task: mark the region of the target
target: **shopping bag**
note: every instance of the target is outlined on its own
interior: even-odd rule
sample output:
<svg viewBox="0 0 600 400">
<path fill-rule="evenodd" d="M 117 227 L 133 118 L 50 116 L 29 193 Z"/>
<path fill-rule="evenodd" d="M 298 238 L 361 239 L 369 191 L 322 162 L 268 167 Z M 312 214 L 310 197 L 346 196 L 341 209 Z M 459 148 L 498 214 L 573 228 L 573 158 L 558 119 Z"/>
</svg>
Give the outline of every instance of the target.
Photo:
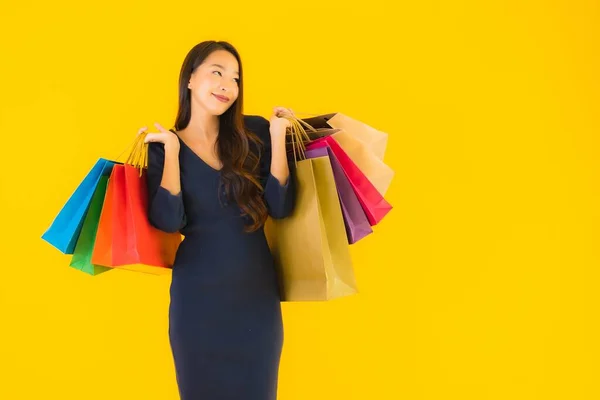
<svg viewBox="0 0 600 400">
<path fill-rule="evenodd" d="M 126 224 L 127 240 L 126 257 L 122 260 L 130 265 L 127 269 L 144 272 L 155 273 L 170 273 L 169 269 L 173 266 L 178 248 L 182 240 L 182 236 L 179 232 L 169 233 L 159 230 L 151 225 L 148 218 L 148 199 L 146 169 L 140 174 L 134 166 L 124 165 L 126 204 Z"/>
<path fill-rule="evenodd" d="M 112 172 L 108 181 L 103 206 L 101 211 L 94 244 L 92 251 L 92 264 L 108 267 L 113 267 L 112 247 L 113 235 L 113 210 L 115 202 L 115 179 L 116 175 L 121 173 L 122 169 L 113 167 Z"/>
<path fill-rule="evenodd" d="M 132 165 L 124 164 L 116 164 L 109 180 L 105 202 L 100 219 L 99 224 L 96 243 L 92 257 L 92 263 L 104 266 L 154 274 L 170 274 L 182 237 L 180 233 L 166 233 L 151 226 L 147 217 L 147 201 L 146 170 L 140 171 Z"/>
<path fill-rule="evenodd" d="M 330 136 L 340 131 L 342 129 L 326 128 L 313 128 L 315 129 L 310 129 L 306 131 L 307 134 L 311 141 L 312 140 L 313 140 L 325 137 Z"/>
<path fill-rule="evenodd" d="M 322 147 L 306 151 L 305 156 L 309 159 L 319 157 L 329 157 L 344 219 L 348 242 L 349 244 L 353 244 L 370 234 L 374 232 L 356 194 L 331 148 L 327 147 Z"/>
<path fill-rule="evenodd" d="M 47 230 L 42 234 L 42 239 L 52 245 L 64 254 L 73 254 L 74 249 L 83 224 L 84 217 L 89 207 L 92 197 L 101 177 L 110 174 L 114 163 L 101 157 L 90 170 L 76 189 L 71 195 Z"/>
<path fill-rule="evenodd" d="M 364 144 L 368 150 L 374 154 L 379 159 L 383 161 L 388 141 L 388 134 L 372 127 L 360 121 L 341 113 L 329 113 L 308 118 L 304 118 L 303 121 L 315 128 L 335 128 L 347 131 L 352 136 Z"/>
<path fill-rule="evenodd" d="M 281 219 L 268 218 L 265 227 L 265 232 L 274 260 L 279 279 L 281 301 L 326 301 L 353 294 L 358 292 L 340 204 L 330 161 L 328 157 L 299 160 L 290 179 L 295 179 L 297 189 L 294 209 L 288 217 Z"/>
<path fill-rule="evenodd" d="M 337 133 L 341 131 L 341 129 L 323 128 L 315 128 L 305 123 L 301 120 L 297 119 L 297 123 L 304 126 L 306 129 L 303 130 L 304 137 L 296 137 L 292 135 L 286 135 L 286 149 L 288 161 L 289 160 L 293 159 L 294 147 L 299 145 L 298 140 L 305 144 Z"/>
<path fill-rule="evenodd" d="M 381 195 L 385 196 L 393 180 L 395 173 L 393 169 L 386 164 L 366 147 L 365 144 L 357 139 L 346 130 L 340 130 L 330 136 L 335 139 L 336 143 L 340 146 L 353 162 L 369 180 Z"/>
<path fill-rule="evenodd" d="M 305 146 L 309 150 L 321 147 L 329 147 L 339 162 L 345 174 L 350 182 L 369 221 L 372 226 L 378 224 L 389 212 L 393 207 L 376 188 L 373 184 L 359 168 L 337 142 L 334 136 L 329 136 L 309 143 Z"/>
<path fill-rule="evenodd" d="M 90 275 L 97 275 L 111 270 L 111 268 L 98 265 L 94 265 L 91 261 L 96 235 L 98 225 L 105 197 L 108 181 L 108 176 L 101 176 L 100 180 L 92 197 L 91 202 L 85 217 L 80 234 L 78 238 L 70 264 L 71 267 L 82 271 Z"/>
</svg>

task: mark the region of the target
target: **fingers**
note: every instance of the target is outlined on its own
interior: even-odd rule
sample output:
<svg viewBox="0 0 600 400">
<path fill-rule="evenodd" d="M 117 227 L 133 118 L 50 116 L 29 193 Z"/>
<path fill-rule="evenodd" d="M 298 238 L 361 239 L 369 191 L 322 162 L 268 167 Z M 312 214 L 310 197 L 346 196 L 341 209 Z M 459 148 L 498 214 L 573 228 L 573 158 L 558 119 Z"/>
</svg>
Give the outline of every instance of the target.
<svg viewBox="0 0 600 400">
<path fill-rule="evenodd" d="M 144 139 L 144 143 L 156 142 L 165 143 L 168 137 L 167 135 L 172 133 L 166 129 L 159 123 L 154 123 L 155 127 L 161 132 L 153 133 L 147 133 Z M 139 135 L 147 131 L 149 127 L 145 126 L 139 129 L 137 133 Z"/>
<path fill-rule="evenodd" d="M 169 131 L 162 126 L 162 125 L 158 123 L 154 123 L 155 127 L 161 132 L 165 133 L 169 133 L 171 131 Z M 148 130 L 148 128 L 149 127 L 145 126 L 140 128 L 139 129 L 137 133 L 138 135 Z"/>
<path fill-rule="evenodd" d="M 275 115 L 279 117 L 280 116 L 286 115 L 290 116 L 294 116 L 294 113 L 292 109 L 289 109 L 284 107 L 278 106 L 279 107 L 274 107 L 273 111 Z"/>
<path fill-rule="evenodd" d="M 158 130 L 164 133 L 166 133 L 170 132 L 157 122 L 155 123 L 154 124 Z"/>
<path fill-rule="evenodd" d="M 157 142 L 164 143 L 166 139 L 164 134 L 160 133 L 148 133 L 144 139 L 145 144 L 146 143 L 153 142 Z"/>
<path fill-rule="evenodd" d="M 144 139 L 144 143 L 147 143 L 156 141 L 155 134 L 147 134 L 145 138 Z"/>
</svg>

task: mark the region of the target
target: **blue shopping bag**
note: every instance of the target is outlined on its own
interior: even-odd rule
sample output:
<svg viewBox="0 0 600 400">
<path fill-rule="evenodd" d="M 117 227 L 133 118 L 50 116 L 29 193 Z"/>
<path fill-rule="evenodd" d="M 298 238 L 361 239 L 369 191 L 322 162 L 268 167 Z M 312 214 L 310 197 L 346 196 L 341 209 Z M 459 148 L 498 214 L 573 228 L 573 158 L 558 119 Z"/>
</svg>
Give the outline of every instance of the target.
<svg viewBox="0 0 600 400">
<path fill-rule="evenodd" d="M 84 219 L 89 208 L 93 194 L 102 176 L 109 176 L 116 162 L 101 158 L 98 160 L 79 185 L 62 208 L 50 226 L 42 236 L 42 239 L 46 241 L 64 254 L 73 254 L 78 238 L 82 228 Z"/>
</svg>

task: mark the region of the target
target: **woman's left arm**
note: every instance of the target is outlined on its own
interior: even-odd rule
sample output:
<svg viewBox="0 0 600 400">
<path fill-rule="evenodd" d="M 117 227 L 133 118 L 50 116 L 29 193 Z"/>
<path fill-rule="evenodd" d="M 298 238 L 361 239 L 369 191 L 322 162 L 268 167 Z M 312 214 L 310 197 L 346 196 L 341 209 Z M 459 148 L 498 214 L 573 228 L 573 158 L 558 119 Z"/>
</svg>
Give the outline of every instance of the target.
<svg viewBox="0 0 600 400">
<path fill-rule="evenodd" d="M 283 186 L 288 182 L 290 171 L 287 158 L 286 149 L 286 129 L 289 124 L 287 120 L 282 121 L 275 115 L 271 118 L 269 130 L 271 143 L 271 159 L 270 172 L 278 181 Z"/>
<path fill-rule="evenodd" d="M 294 208 L 296 192 L 296 185 L 293 174 L 294 167 L 290 165 L 287 157 L 285 139 L 286 129 L 289 125 L 289 121 L 278 116 L 280 111 L 277 107 L 269 120 L 260 116 L 261 123 L 257 130 L 264 144 L 264 150 L 261 157 L 261 179 L 264 190 L 263 197 L 267 206 L 270 216 L 275 219 L 285 218 L 291 214 Z"/>
</svg>

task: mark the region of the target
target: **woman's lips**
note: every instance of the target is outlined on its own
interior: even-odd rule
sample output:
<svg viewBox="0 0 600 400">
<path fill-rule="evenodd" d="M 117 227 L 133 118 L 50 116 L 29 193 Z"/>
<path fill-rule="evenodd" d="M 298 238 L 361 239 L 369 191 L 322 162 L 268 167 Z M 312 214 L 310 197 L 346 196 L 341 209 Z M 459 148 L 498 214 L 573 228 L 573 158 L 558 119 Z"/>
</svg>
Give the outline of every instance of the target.
<svg viewBox="0 0 600 400">
<path fill-rule="evenodd" d="M 225 103 L 229 102 L 230 99 L 228 97 L 214 94 L 212 95 L 214 96 L 220 101 Z"/>
</svg>

